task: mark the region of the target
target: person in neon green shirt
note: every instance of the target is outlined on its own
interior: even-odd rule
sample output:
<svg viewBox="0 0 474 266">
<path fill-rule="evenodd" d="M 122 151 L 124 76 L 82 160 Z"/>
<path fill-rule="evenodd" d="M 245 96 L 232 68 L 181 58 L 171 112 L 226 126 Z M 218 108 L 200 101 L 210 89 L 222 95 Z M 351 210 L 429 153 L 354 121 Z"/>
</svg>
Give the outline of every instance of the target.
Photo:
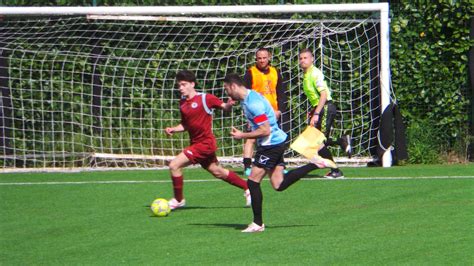
<svg viewBox="0 0 474 266">
<path fill-rule="evenodd" d="M 331 92 L 325 80 L 322 72 L 313 65 L 314 58 L 311 50 L 307 49 L 303 49 L 299 54 L 299 63 L 304 72 L 303 79 L 303 90 L 311 105 L 312 109 L 309 115 L 309 124 L 317 128 L 324 133 L 327 139 L 326 146 L 331 146 L 338 143 L 344 151 L 351 157 L 352 150 L 351 146 L 350 137 L 347 135 L 335 141 L 332 140 L 330 136 L 331 131 L 337 111 L 336 107 L 332 101 Z M 337 168 L 334 168 L 324 177 L 329 178 L 344 178 L 342 171 Z M 321 154 L 321 157 L 333 160 L 332 156 L 329 151 L 329 154 Z"/>
</svg>

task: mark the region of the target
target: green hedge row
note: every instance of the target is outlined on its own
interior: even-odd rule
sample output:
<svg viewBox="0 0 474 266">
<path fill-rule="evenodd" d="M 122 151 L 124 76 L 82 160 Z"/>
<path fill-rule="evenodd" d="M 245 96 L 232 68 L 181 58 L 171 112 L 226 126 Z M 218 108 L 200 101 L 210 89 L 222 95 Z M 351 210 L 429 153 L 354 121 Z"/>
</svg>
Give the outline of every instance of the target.
<svg viewBox="0 0 474 266">
<path fill-rule="evenodd" d="M 435 1 L 420 1 L 416 4 L 405 3 L 391 6 L 393 14 L 391 22 L 391 60 L 392 82 L 395 93 L 403 114 L 409 124 L 417 120 L 430 120 L 433 126 L 441 129 L 445 133 L 448 140 L 453 141 L 467 130 L 469 122 L 469 91 L 468 52 L 474 41 L 469 39 L 469 22 L 474 13 L 474 3 L 469 1 L 456 1 L 439 0 Z"/>
</svg>

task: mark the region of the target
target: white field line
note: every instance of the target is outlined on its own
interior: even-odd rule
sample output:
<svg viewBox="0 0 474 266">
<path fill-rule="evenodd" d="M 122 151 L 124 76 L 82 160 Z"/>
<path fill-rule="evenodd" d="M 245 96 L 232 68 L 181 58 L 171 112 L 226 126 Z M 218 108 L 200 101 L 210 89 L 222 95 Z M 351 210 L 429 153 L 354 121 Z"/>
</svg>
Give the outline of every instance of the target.
<svg viewBox="0 0 474 266">
<path fill-rule="evenodd" d="M 111 180 L 109 181 L 66 181 L 24 182 L 0 182 L 0 186 L 19 186 L 42 185 L 73 185 L 96 184 L 132 184 L 155 183 L 171 183 L 171 180 Z M 353 181 L 376 180 L 405 180 L 428 179 L 470 179 L 474 178 L 474 176 L 423 176 L 419 177 L 354 177 L 342 179 L 313 178 L 304 178 L 301 180 L 308 181 Z M 217 182 L 221 180 L 217 179 L 204 179 L 202 180 L 185 180 L 186 183 L 213 182 Z"/>
</svg>

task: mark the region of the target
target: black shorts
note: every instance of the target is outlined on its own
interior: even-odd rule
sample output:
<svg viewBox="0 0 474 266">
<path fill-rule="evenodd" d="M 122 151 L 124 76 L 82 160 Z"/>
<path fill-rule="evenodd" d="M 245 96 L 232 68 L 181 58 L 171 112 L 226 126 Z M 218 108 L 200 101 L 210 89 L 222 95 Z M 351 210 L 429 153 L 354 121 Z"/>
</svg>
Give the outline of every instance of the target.
<svg viewBox="0 0 474 266">
<path fill-rule="evenodd" d="M 279 165 L 284 165 L 284 153 L 287 148 L 287 144 L 284 142 L 278 145 L 268 146 L 262 146 L 258 147 L 254 157 L 254 165 L 260 168 L 268 169 L 272 169 Z"/>
<path fill-rule="evenodd" d="M 319 117 L 319 119 L 315 126 L 318 129 L 327 137 L 325 138 L 330 138 L 331 131 L 337 114 L 337 109 L 335 105 L 330 101 L 329 100 L 321 111 Z M 309 121 L 313 115 L 315 108 L 314 108 L 309 117 Z"/>
</svg>

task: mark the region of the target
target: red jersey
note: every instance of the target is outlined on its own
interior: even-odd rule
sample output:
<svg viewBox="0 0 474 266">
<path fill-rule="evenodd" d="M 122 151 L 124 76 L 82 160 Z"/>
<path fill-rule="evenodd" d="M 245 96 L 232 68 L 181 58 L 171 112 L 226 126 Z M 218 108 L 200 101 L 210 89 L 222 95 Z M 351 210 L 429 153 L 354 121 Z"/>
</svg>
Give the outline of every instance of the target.
<svg viewBox="0 0 474 266">
<path fill-rule="evenodd" d="M 204 143 L 211 146 L 215 151 L 217 148 L 216 140 L 212 130 L 212 109 L 216 108 L 220 108 L 223 103 L 219 98 L 211 94 L 198 93 L 191 99 L 181 99 L 180 103 L 181 123 L 184 128 L 189 134 L 191 144 L 200 143 Z"/>
</svg>

